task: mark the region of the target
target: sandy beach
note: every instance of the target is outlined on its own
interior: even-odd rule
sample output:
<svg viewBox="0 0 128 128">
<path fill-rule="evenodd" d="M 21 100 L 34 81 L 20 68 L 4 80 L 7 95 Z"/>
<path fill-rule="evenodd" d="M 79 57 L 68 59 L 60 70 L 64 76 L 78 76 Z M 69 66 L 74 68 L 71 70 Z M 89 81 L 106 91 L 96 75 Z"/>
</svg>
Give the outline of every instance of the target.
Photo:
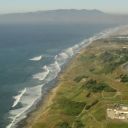
<svg viewBox="0 0 128 128">
<path fill-rule="evenodd" d="M 75 65 L 75 61 L 76 61 L 78 57 L 82 55 L 87 47 L 89 47 L 90 44 L 93 43 L 92 41 L 91 43 L 87 44 L 86 48 L 81 49 L 79 53 L 72 58 L 65 66 L 61 73 L 59 75 L 57 79 L 57 83 L 56 81 L 54 88 L 49 91 L 43 99 L 44 100 L 40 101 L 39 105 L 37 105 L 37 107 L 33 112 L 29 113 L 29 115 L 27 119 L 23 120 L 23 122 L 21 123 L 24 127 L 25 128 L 32 128 L 33 124 L 37 124 L 35 123 L 39 121 L 37 120 L 43 115 L 47 114 L 48 110 L 49 110 L 49 106 L 53 104 L 54 100 L 55 99 L 57 94 L 59 91 L 61 87 L 61 82 L 63 81 L 63 77 L 69 72 L 72 67 L 72 65 Z M 20 128 L 20 125 L 19 126 Z"/>
<path fill-rule="evenodd" d="M 55 82 L 55 87 L 49 91 L 43 99 L 44 100 L 40 101 L 39 105 L 37 105 L 37 107 L 34 112 L 31 112 L 28 117 L 28 118 L 23 121 L 23 124 L 24 128 L 32 128 L 33 124 L 35 124 L 41 116 L 47 114 L 48 110 L 49 110 L 49 106 L 53 104 L 51 103 L 53 103 L 55 98 L 56 98 L 56 96 L 60 89 L 61 85 L 61 83 L 63 80 L 64 75 L 67 74 L 68 71 L 70 71 L 71 65 L 75 62 L 76 58 L 80 56 L 85 50 L 86 49 L 82 49 L 79 53 L 79 54 L 73 57 L 68 64 L 67 63 L 64 69 L 60 74 L 57 79 L 58 79 L 56 83 Z"/>
</svg>

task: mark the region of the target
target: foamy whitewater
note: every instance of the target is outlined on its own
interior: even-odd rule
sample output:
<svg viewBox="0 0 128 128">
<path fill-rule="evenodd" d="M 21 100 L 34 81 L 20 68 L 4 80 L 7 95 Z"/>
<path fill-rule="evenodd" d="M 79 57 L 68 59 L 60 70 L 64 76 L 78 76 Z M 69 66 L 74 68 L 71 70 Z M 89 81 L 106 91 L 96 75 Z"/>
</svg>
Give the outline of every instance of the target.
<svg viewBox="0 0 128 128">
<path fill-rule="evenodd" d="M 52 64 L 46 65 L 43 68 L 42 66 L 42 71 L 38 73 L 33 75 L 33 79 L 35 79 L 41 81 L 42 81 L 43 84 L 35 86 L 30 88 L 26 88 L 22 90 L 18 93 L 18 95 L 13 97 L 15 100 L 13 104 L 12 105 L 12 110 L 10 110 L 9 115 L 10 121 L 11 123 L 5 128 L 15 128 L 17 123 L 23 119 L 26 118 L 27 114 L 31 111 L 32 106 L 36 104 L 40 101 L 42 96 L 42 92 L 43 86 L 44 86 L 48 83 L 53 80 L 57 77 L 61 70 L 63 65 L 76 54 L 80 52 L 80 50 L 84 48 L 94 41 L 95 40 L 102 38 L 106 38 L 108 36 L 112 33 L 117 31 L 119 28 L 118 26 L 117 28 L 111 29 L 109 29 L 94 36 L 88 39 L 83 40 L 82 42 L 75 45 L 71 47 L 64 50 L 60 53 L 54 57 L 54 61 Z M 42 59 L 42 56 L 38 56 L 31 59 L 30 60 L 34 61 L 38 61 Z M 16 108 L 18 104 L 22 105 L 19 109 Z"/>
<path fill-rule="evenodd" d="M 42 58 L 42 56 L 36 56 L 38 57 L 34 57 L 29 60 L 33 61 L 40 61 Z"/>
<path fill-rule="evenodd" d="M 26 88 L 23 90 L 18 92 L 20 93 L 20 94 L 16 96 L 14 96 L 15 101 L 14 102 L 12 106 L 12 108 L 16 106 L 19 102 L 21 98 L 25 93 L 26 92 Z"/>
<path fill-rule="evenodd" d="M 115 38 L 122 39 L 128 39 L 128 37 L 124 36 L 120 36 Z"/>
</svg>

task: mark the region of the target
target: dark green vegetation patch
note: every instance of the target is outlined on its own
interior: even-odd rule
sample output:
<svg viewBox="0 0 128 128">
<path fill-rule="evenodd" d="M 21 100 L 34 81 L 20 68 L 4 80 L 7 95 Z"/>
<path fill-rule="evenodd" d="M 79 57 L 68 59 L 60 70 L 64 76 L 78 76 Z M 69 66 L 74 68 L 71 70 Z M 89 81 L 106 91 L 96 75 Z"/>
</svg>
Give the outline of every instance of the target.
<svg viewBox="0 0 128 128">
<path fill-rule="evenodd" d="M 119 76 L 121 77 L 121 82 L 128 82 L 128 74 L 123 75 Z"/>
<path fill-rule="evenodd" d="M 116 68 L 122 64 L 123 64 L 128 61 L 128 49 L 125 49 L 124 48 L 115 50 L 106 51 L 100 55 L 100 58 L 103 62 L 105 64 L 103 69 L 104 73 L 112 73 Z"/>
<path fill-rule="evenodd" d="M 66 98 L 63 98 L 59 99 L 59 107 L 61 107 L 63 109 L 64 113 L 69 115 L 76 116 L 82 111 L 86 104 L 85 102 L 78 102 L 70 100 Z"/>
<path fill-rule="evenodd" d="M 103 82 L 99 82 L 99 83 L 95 80 L 92 79 L 88 81 L 87 82 L 85 85 L 86 88 L 91 92 L 103 92 L 101 91 L 110 92 L 115 92 L 116 90 L 111 87 L 107 84 Z"/>
<path fill-rule="evenodd" d="M 60 122 L 62 123 L 58 123 L 56 126 L 56 128 L 71 128 L 67 122 Z"/>
</svg>

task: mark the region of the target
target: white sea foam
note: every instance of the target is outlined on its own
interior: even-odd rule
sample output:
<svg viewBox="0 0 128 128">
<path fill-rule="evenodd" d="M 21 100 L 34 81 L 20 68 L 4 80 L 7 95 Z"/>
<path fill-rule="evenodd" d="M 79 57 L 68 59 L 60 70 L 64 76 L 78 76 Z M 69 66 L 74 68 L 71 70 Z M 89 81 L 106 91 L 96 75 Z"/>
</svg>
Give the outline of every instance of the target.
<svg viewBox="0 0 128 128">
<path fill-rule="evenodd" d="M 18 93 L 21 93 L 19 94 L 18 95 L 13 97 L 15 100 L 12 106 L 13 107 L 17 106 L 17 105 L 22 97 L 25 93 L 26 92 L 26 88 Z"/>
<path fill-rule="evenodd" d="M 72 57 L 74 54 L 73 48 L 71 47 L 66 50 L 65 51 L 66 54 L 70 57 Z"/>
<path fill-rule="evenodd" d="M 124 39 L 128 39 L 128 37 L 126 36 L 119 36 L 114 38 Z"/>
<path fill-rule="evenodd" d="M 16 125 L 20 120 L 25 118 L 26 116 L 26 111 L 28 111 L 32 106 L 35 102 L 38 102 L 36 101 L 40 98 L 41 94 L 41 89 L 43 85 L 39 85 L 34 87 L 28 88 L 26 88 L 26 91 L 23 97 L 20 98 L 20 101 L 23 107 L 16 109 L 12 110 L 11 109 L 9 113 L 10 115 L 11 123 L 5 128 L 14 128 Z"/>
<path fill-rule="evenodd" d="M 34 75 L 33 76 L 34 79 L 37 79 L 41 81 L 45 79 L 49 73 L 49 70 L 47 66 L 44 66 L 43 68 L 43 72 L 38 73 Z"/>
<path fill-rule="evenodd" d="M 56 59 L 60 60 L 58 59 L 62 60 L 60 59 L 66 59 L 70 57 L 64 52 L 60 53 L 60 54 L 56 56 Z"/>
<path fill-rule="evenodd" d="M 65 62 L 69 57 L 69 55 L 64 52 L 61 53 L 55 56 L 55 60 L 60 64 L 60 66 L 64 64 Z"/>
<path fill-rule="evenodd" d="M 28 60 L 35 61 L 40 61 L 42 58 L 42 56 L 36 56 L 38 57 L 34 57 Z"/>
<path fill-rule="evenodd" d="M 43 86 L 47 83 L 56 78 L 61 70 L 62 65 L 66 63 L 68 59 L 69 59 L 74 55 L 80 51 L 80 49 L 84 48 L 94 41 L 95 40 L 102 38 L 105 38 L 110 34 L 118 30 L 118 28 L 114 28 L 116 29 L 110 29 L 106 31 L 100 33 L 88 39 L 83 40 L 83 41 L 78 44 L 77 44 L 72 47 L 66 49 L 62 51 L 62 52 L 55 56 L 54 61 L 52 64 L 48 65 L 43 67 L 43 71 L 34 75 L 33 76 L 34 79 L 42 80 L 41 81 L 45 84 L 37 86 L 31 88 L 27 88 L 25 89 L 27 90 L 22 92 L 22 97 L 20 94 L 19 96 L 20 98 L 17 97 L 17 103 L 15 100 L 15 104 L 11 105 L 13 106 L 16 106 L 19 102 L 24 106 L 18 109 L 10 110 L 9 115 L 10 113 L 11 124 L 10 124 L 5 128 L 15 128 L 15 125 L 21 120 L 25 118 L 27 113 L 28 113 L 30 108 L 40 99 L 42 94 L 41 91 Z M 35 57 L 30 60 L 36 61 L 38 61 L 42 58 L 41 56 L 39 57 Z M 23 93 L 24 92 L 26 93 Z"/>
<path fill-rule="evenodd" d="M 50 72 L 49 73 L 49 77 L 47 78 L 47 82 L 48 82 L 56 78 L 58 74 L 61 70 L 61 68 L 58 62 L 56 60 L 54 63 L 49 65 L 48 67 Z"/>
</svg>

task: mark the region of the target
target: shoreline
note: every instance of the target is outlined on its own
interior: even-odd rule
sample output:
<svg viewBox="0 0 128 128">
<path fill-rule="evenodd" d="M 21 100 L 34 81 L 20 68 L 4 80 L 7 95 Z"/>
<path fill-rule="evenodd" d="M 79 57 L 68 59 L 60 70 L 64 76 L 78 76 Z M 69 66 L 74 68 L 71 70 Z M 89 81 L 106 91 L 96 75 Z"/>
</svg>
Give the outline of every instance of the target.
<svg viewBox="0 0 128 128">
<path fill-rule="evenodd" d="M 24 128 L 31 128 L 31 122 L 36 122 L 38 118 L 39 117 L 43 114 L 47 112 L 49 110 L 49 106 L 52 104 L 55 97 L 60 87 L 60 83 L 62 79 L 62 78 L 69 69 L 71 64 L 73 63 L 75 59 L 81 55 L 85 50 L 88 47 L 94 42 L 96 41 L 94 39 L 90 44 L 90 42 L 86 44 L 85 48 L 82 48 L 79 52 L 78 54 L 74 55 L 72 59 L 70 59 L 70 61 L 66 64 L 65 65 L 63 70 L 62 68 L 62 70 L 59 74 L 54 83 L 54 86 L 52 88 L 48 89 L 48 92 L 43 96 L 42 97 L 38 104 L 36 105 L 35 106 L 33 110 L 34 111 L 32 111 L 29 113 L 28 113 L 26 118 L 19 122 L 17 128 L 21 128 L 21 125 Z M 97 38 L 96 40 L 98 40 Z"/>
<path fill-rule="evenodd" d="M 84 48 L 80 48 L 82 49 L 77 53 L 69 60 L 64 65 L 61 71 L 55 80 L 54 79 L 52 84 L 52 82 L 49 83 L 53 85 L 52 87 L 48 88 L 46 94 L 44 94 L 41 98 L 38 103 L 33 106 L 30 111 L 26 116 L 27 117 L 23 119 L 16 124 L 16 128 L 30 128 L 25 125 L 32 121 L 35 117 L 36 116 L 38 115 L 39 117 L 40 113 L 40 108 L 42 113 L 42 108 L 44 112 L 47 108 L 49 106 L 52 104 L 52 100 L 53 100 L 56 94 L 59 89 L 60 86 L 59 85 L 60 81 L 61 82 L 60 78 L 63 77 L 66 72 L 71 64 L 73 63 L 75 59 L 83 53 L 87 47 L 91 45 L 95 40 L 90 43 L 89 41 Z"/>
<path fill-rule="evenodd" d="M 52 104 L 55 97 L 57 93 L 58 92 L 61 85 L 60 84 L 64 75 L 65 75 L 68 70 L 69 70 L 70 66 L 78 56 L 80 56 L 89 45 L 87 47 L 81 50 L 80 49 L 80 53 L 76 55 L 67 63 L 62 71 L 61 71 L 56 80 L 53 87 L 50 89 L 49 90 L 43 98 L 43 100 L 42 98 L 40 102 L 39 100 L 39 102 L 36 106 L 35 110 L 29 113 L 27 117 L 22 121 L 21 122 L 23 123 L 19 124 L 20 125 L 16 128 L 21 128 L 22 125 L 23 128 L 31 128 L 31 122 L 36 122 L 38 118 L 39 116 L 40 118 L 40 115 L 44 114 L 49 110 L 49 106 Z M 27 124 L 27 127 L 26 126 Z"/>
<path fill-rule="evenodd" d="M 45 84 L 49 86 L 48 88 L 45 89 L 47 90 L 43 89 L 46 91 L 44 94 L 42 93 L 43 95 L 38 99 L 37 100 L 27 111 L 27 113 L 25 113 L 25 117 L 23 119 L 19 120 L 15 123 L 14 121 L 11 126 L 8 125 L 7 127 L 9 126 L 9 128 L 13 127 L 12 126 L 17 128 L 21 128 L 21 126 L 23 127 L 26 122 L 26 121 L 30 116 L 31 118 L 31 114 L 37 111 L 37 109 L 42 105 L 40 104 L 44 104 L 46 98 L 53 89 L 56 88 L 57 84 L 58 85 L 57 83 L 60 75 L 63 74 L 63 73 L 65 69 L 65 67 L 67 67 L 72 60 L 72 59 L 79 53 L 75 51 L 79 50 L 78 51 L 81 49 L 83 49 L 83 47 L 85 47 L 88 41 L 84 40 L 86 41 L 83 41 L 70 47 L 66 49 L 65 48 L 63 52 L 62 50 L 62 53 L 69 49 L 73 49 L 74 54 L 69 57 L 63 65 L 62 63 L 62 67 L 60 64 L 59 66 L 61 66 L 61 71 L 58 73 L 57 77 L 53 79 L 47 83 Z M 77 50 L 73 47 L 77 45 L 81 45 L 80 46 Z M 60 52 L 58 55 L 61 54 Z M 48 85 L 52 85 L 50 86 Z M 55 61 L 56 63 L 56 60 Z"/>
<path fill-rule="evenodd" d="M 26 118 L 17 123 L 16 128 L 30 128 L 25 126 L 27 125 L 25 124 L 29 124 L 29 121 L 31 125 L 31 120 L 33 120 L 34 119 L 35 121 L 35 116 L 39 115 L 38 116 L 40 115 L 40 110 L 42 115 L 42 109 L 45 113 L 47 108 L 48 109 L 49 106 L 51 105 L 54 98 L 60 86 L 59 85 L 60 81 L 61 83 L 60 79 L 65 73 L 67 69 L 68 71 L 69 64 L 70 66 L 73 61 L 79 54 L 78 54 L 74 56 L 64 65 L 64 66 L 58 76 L 54 81 L 53 79 L 53 83 L 51 82 L 49 83 L 53 85 L 52 87 L 48 88 L 46 92 L 41 98 L 37 104 L 33 107 L 34 109 L 27 114 Z M 80 54 L 84 51 L 84 50 L 85 49 L 81 50 Z"/>
<path fill-rule="evenodd" d="M 16 128 L 22 128 L 19 126 L 23 126 L 23 128 L 27 128 L 31 128 L 31 122 L 36 122 L 39 116 L 47 112 L 48 111 L 48 107 L 52 104 L 57 92 L 57 90 L 58 92 L 61 85 L 60 84 L 61 80 L 59 79 L 64 76 L 62 75 L 66 75 L 65 74 L 67 70 L 70 70 L 68 69 L 70 65 L 74 62 L 74 60 L 84 52 L 87 47 L 93 43 L 93 42 L 89 44 L 84 48 L 80 50 L 79 54 L 75 55 L 70 61 L 64 68 L 63 71 L 61 71 L 53 88 L 47 92 L 47 93 L 36 106 L 35 110 L 29 113 L 27 117 L 22 121 L 21 121 L 22 123 Z M 27 124 L 27 127 L 26 126 Z"/>
</svg>

